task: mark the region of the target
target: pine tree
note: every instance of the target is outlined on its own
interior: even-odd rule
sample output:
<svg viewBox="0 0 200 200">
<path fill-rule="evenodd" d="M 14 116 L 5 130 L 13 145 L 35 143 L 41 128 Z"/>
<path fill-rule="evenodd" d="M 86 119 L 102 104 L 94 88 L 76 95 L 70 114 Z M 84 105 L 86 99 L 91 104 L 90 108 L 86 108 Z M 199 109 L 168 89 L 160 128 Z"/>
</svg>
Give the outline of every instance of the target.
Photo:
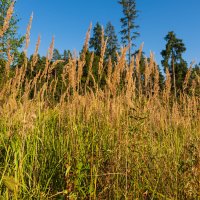
<svg viewBox="0 0 200 200">
<path fill-rule="evenodd" d="M 132 51 L 132 47 L 136 45 L 135 44 L 133 41 L 134 40 L 141 34 L 135 30 L 139 28 L 138 24 L 137 26 L 135 22 L 135 21 L 138 16 L 137 14 L 138 12 L 136 9 L 136 1 L 134 0 L 120 0 L 119 3 L 120 4 L 122 5 L 124 17 L 120 20 L 122 25 L 121 35 L 122 35 L 121 40 L 122 38 L 122 43 L 126 46 L 130 46 L 128 54 L 128 60 L 130 65 Z"/>
<path fill-rule="evenodd" d="M 90 38 L 89 46 L 90 44 L 90 49 L 93 49 L 95 54 L 98 56 L 100 56 L 101 52 L 101 45 L 102 31 L 103 31 L 101 26 L 97 21 L 97 23 L 93 29 L 93 37 Z"/>
<path fill-rule="evenodd" d="M 182 55 L 186 50 L 185 46 L 182 40 L 177 38 L 174 32 L 172 31 L 166 35 L 165 39 L 167 43 L 165 49 L 161 53 L 163 60 L 161 61 L 165 71 L 166 68 L 168 68 L 171 75 L 171 77 L 173 81 L 173 86 L 174 92 L 175 98 L 177 94 L 177 90 L 181 90 L 185 76 L 187 72 L 187 65 L 186 61 L 182 58 Z"/>
<path fill-rule="evenodd" d="M 116 61 L 116 52 L 119 48 L 117 36 L 115 32 L 115 28 L 114 27 L 111 23 L 112 22 L 108 22 L 105 29 L 105 36 L 107 39 L 107 46 L 105 54 L 106 60 L 111 56 L 112 61 Z"/>
</svg>

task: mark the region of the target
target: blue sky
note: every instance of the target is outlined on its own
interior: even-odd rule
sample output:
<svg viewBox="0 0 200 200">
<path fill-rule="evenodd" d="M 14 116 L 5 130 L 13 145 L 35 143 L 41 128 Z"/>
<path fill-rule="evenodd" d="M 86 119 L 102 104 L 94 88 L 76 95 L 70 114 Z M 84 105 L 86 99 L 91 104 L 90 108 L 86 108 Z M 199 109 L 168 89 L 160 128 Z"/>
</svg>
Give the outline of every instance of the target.
<svg viewBox="0 0 200 200">
<path fill-rule="evenodd" d="M 123 15 L 121 6 L 117 2 L 118 0 L 46 0 L 17 0 L 17 2 L 15 10 L 21 20 L 19 23 L 19 33 L 24 35 L 31 13 L 33 12 L 34 16 L 31 33 L 31 42 L 28 52 L 30 54 L 34 52 L 35 45 L 38 35 L 41 34 L 41 44 L 39 53 L 45 56 L 53 35 L 55 38 L 55 48 L 59 49 L 61 53 L 64 49 L 75 50 L 79 51 L 84 43 L 85 35 L 91 21 L 94 26 L 98 20 L 104 27 L 108 21 L 111 21 L 115 28 L 118 34 L 121 28 L 120 19 Z M 144 51 L 148 56 L 150 51 L 154 52 L 159 65 L 161 58 L 160 54 L 161 50 L 165 48 L 165 44 L 164 37 L 168 32 L 173 30 L 176 34 L 178 38 L 182 39 L 186 46 L 187 51 L 184 55 L 185 60 L 189 63 L 194 60 L 198 63 L 200 62 L 200 14 L 199 10 L 200 6 L 200 0 L 137 0 L 137 8 L 139 11 L 139 16 L 136 22 L 140 26 L 139 31 L 141 35 L 136 41 L 137 49 L 143 41 L 144 43 Z"/>
</svg>

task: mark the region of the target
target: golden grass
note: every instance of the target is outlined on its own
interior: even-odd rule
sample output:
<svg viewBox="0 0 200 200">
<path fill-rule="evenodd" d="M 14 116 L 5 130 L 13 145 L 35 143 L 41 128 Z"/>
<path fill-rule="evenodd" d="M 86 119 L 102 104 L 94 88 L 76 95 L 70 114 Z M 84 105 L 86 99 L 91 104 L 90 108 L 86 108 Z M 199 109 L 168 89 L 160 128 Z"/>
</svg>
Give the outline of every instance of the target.
<svg viewBox="0 0 200 200">
<path fill-rule="evenodd" d="M 0 166 L 2 170 L 0 184 L 2 198 L 9 199 L 28 199 L 33 198 L 52 199 L 58 196 L 69 199 L 198 199 L 200 195 L 199 191 L 200 181 L 200 98 L 195 94 L 196 87 L 199 82 L 199 75 L 194 79 L 191 88 L 188 88 L 188 81 L 191 71 L 190 67 L 185 79 L 184 90 L 176 99 L 171 92 L 171 77 L 167 68 L 164 92 L 159 88 L 159 72 L 152 53 L 149 60 L 145 59 L 145 69 L 144 80 L 141 80 L 140 64 L 142 45 L 137 56 L 132 57 L 130 67 L 127 63 L 126 56 L 128 48 L 122 48 L 121 53 L 117 55 L 117 61 L 113 62 L 110 57 L 107 63 L 103 63 L 106 45 L 106 40 L 102 39 L 101 55 L 98 67 L 98 80 L 95 79 L 93 72 L 94 53 L 91 54 L 88 73 L 85 83 L 81 82 L 86 61 L 86 55 L 91 27 L 87 33 L 83 51 L 80 58 L 73 56 L 63 68 L 62 79 L 62 92 L 58 100 L 54 99 L 58 82 L 58 77 L 51 75 L 53 71 L 61 61 L 51 62 L 53 54 L 54 42 L 54 37 L 48 51 L 44 71 L 38 71 L 31 80 L 26 77 L 27 61 L 20 68 L 16 67 L 13 76 L 8 76 L 12 59 L 10 55 L 6 64 L 6 78 L 0 89 L 0 145 L 0 157 L 2 161 Z M 37 57 L 40 41 L 39 37 L 31 64 L 31 73 L 37 65 Z M 27 49 L 30 37 L 31 18 L 27 30 L 25 51 Z M 98 86 L 104 73 L 106 84 L 102 87 Z M 191 96 L 184 92 L 186 88 L 192 91 Z M 18 187 L 9 189 L 15 182 Z M 7 14 L 11 15 L 13 7 Z M 7 25 L 2 31 L 5 32 Z M 9 16 L 5 20 L 9 21 Z M 92 80 L 93 84 L 88 83 Z"/>
</svg>

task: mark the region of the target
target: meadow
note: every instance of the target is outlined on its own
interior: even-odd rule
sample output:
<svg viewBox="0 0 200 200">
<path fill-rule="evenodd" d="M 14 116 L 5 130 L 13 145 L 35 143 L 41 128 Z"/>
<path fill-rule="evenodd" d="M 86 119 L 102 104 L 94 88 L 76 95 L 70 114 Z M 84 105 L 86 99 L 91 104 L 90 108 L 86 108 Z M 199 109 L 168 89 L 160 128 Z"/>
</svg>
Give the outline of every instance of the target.
<svg viewBox="0 0 200 200">
<path fill-rule="evenodd" d="M 200 198 L 200 97 L 197 92 L 200 82 L 200 78 L 197 74 L 191 85 L 189 84 L 190 68 L 185 78 L 183 89 L 178 95 L 174 96 L 171 77 L 166 69 L 164 89 L 159 86 L 159 72 L 152 53 L 145 61 L 145 74 L 141 76 L 140 65 L 142 46 L 136 56 L 132 57 L 130 65 L 127 64 L 126 53 L 129 48 L 122 48 L 115 62 L 110 59 L 105 62 L 104 55 L 107 41 L 102 39 L 101 56 L 98 63 L 98 78 L 94 77 L 93 71 L 94 53 L 90 56 L 88 73 L 86 78 L 83 82 L 83 75 L 90 34 L 90 28 L 87 33 L 81 56 L 72 56 L 63 68 L 61 83 L 61 94 L 58 99 L 56 92 L 58 79 L 53 72 L 62 60 L 51 62 L 54 45 L 54 39 L 49 48 L 44 71 L 36 71 L 39 41 L 29 66 L 26 58 L 21 66 L 12 69 L 11 65 L 13 58 L 8 52 L 4 70 L 4 78 L 0 86 L 0 199 L 16 200 L 21 199 L 103 199 L 163 199 L 167 200 L 184 199 L 191 200 Z M 26 54 L 30 38 L 30 23 L 26 35 L 26 43 L 24 51 Z M 26 73 L 31 73 L 29 79 Z M 104 84 L 100 84 L 103 80 Z"/>
</svg>

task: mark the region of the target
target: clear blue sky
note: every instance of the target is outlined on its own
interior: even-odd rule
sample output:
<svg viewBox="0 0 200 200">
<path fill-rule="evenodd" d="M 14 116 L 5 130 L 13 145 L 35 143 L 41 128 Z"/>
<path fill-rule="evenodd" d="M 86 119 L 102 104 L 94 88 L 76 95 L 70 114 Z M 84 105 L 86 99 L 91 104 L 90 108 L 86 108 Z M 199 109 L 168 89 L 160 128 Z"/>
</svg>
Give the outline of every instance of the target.
<svg viewBox="0 0 200 200">
<path fill-rule="evenodd" d="M 39 53 L 45 56 L 51 40 L 52 36 L 55 35 L 55 48 L 59 49 L 61 52 L 65 49 L 75 50 L 79 51 L 84 43 L 85 34 L 91 21 L 94 26 L 97 21 L 104 26 L 110 20 L 114 26 L 118 34 L 120 30 L 120 19 L 122 16 L 122 11 L 121 6 L 116 2 L 119 0 L 37 0 L 18 0 L 15 8 L 16 12 L 21 19 L 19 26 L 19 33 L 24 35 L 31 13 L 34 12 L 34 16 L 31 33 L 31 41 L 29 49 L 29 54 L 33 53 L 38 35 L 41 34 L 41 44 Z M 186 46 L 187 51 L 184 55 L 184 57 L 189 64 L 194 59 L 198 64 L 200 61 L 200 14 L 199 10 L 200 6 L 200 0 L 137 0 L 137 8 L 140 12 L 137 20 L 137 24 L 140 25 L 139 31 L 141 35 L 136 41 L 138 46 L 144 41 L 144 51 L 148 56 L 151 49 L 155 54 L 156 59 L 159 65 L 161 58 L 160 54 L 161 50 L 165 48 L 165 43 L 164 38 L 167 33 L 172 30 L 176 33 L 178 38 L 182 39 Z"/>
</svg>

